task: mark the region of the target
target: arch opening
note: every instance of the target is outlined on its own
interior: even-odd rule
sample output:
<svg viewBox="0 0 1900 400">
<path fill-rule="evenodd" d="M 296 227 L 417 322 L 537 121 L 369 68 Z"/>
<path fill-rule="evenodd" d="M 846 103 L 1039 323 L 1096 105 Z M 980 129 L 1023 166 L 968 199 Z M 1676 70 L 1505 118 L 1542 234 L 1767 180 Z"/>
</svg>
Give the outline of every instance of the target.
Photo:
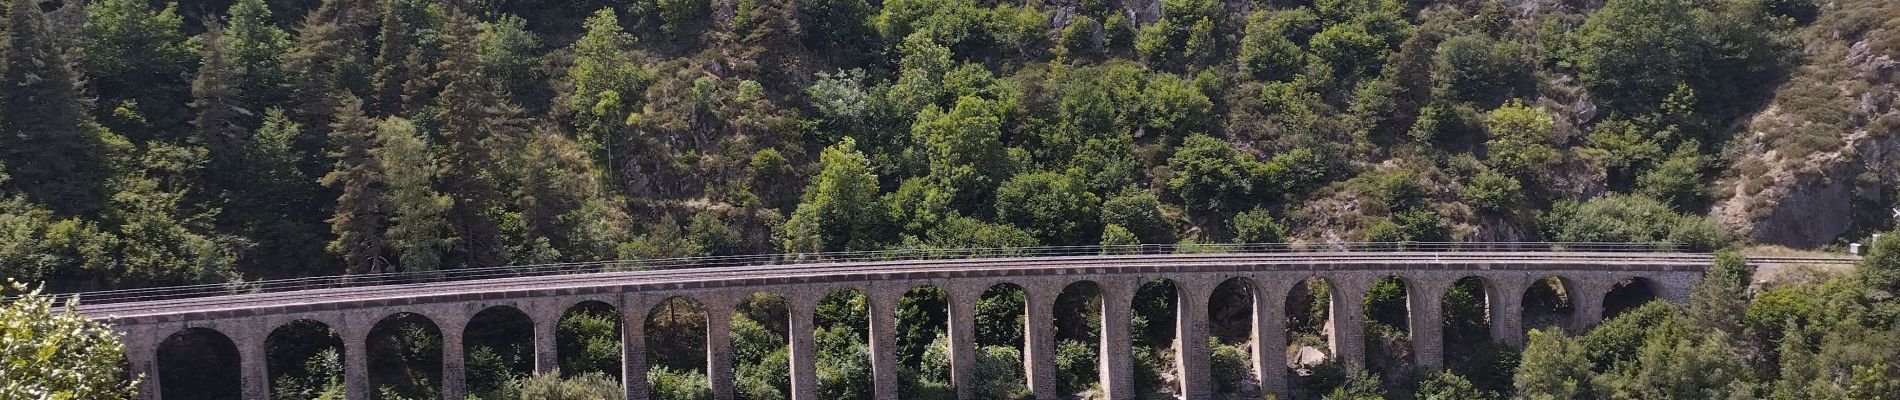
<svg viewBox="0 0 1900 400">
<path fill-rule="evenodd" d="M 1410 300 L 1413 292 L 1408 281 L 1398 276 L 1386 276 L 1373 282 L 1362 299 L 1365 319 L 1361 327 L 1366 346 L 1366 366 L 1368 370 L 1385 378 L 1380 381 L 1390 384 L 1399 381 L 1398 377 L 1409 375 L 1416 365 L 1413 349 Z"/>
<path fill-rule="evenodd" d="M 1067 285 L 1057 295 L 1053 310 L 1054 334 L 1057 394 L 1066 398 L 1072 398 L 1099 388 L 1100 372 L 1100 356 L 1102 304 L 1102 287 L 1093 281 L 1077 281 Z"/>
<path fill-rule="evenodd" d="M 1660 298 L 1657 289 L 1661 287 L 1646 278 L 1634 277 L 1621 280 L 1604 296 L 1602 317 L 1606 320 L 1614 317 L 1626 311 L 1636 308 Z"/>
<path fill-rule="evenodd" d="M 274 329 L 265 339 L 265 352 L 267 375 L 270 379 L 272 398 L 341 398 L 345 393 L 343 382 L 343 343 L 339 334 L 322 322 L 310 320 L 295 320 Z"/>
<path fill-rule="evenodd" d="M 789 309 L 783 296 L 767 292 L 755 292 L 742 299 L 733 309 L 731 319 L 731 356 L 734 362 L 736 384 L 734 385 L 736 398 L 744 400 L 789 399 L 791 386 L 789 340 Z"/>
<path fill-rule="evenodd" d="M 422 315 L 404 312 L 387 316 L 374 325 L 368 336 L 367 355 L 370 388 L 374 398 L 382 398 L 388 395 L 403 398 L 439 398 L 442 379 L 442 334 L 435 322 Z"/>
<path fill-rule="evenodd" d="M 1498 393 L 1512 392 L 1511 371 L 1505 369 L 1516 364 L 1516 351 L 1496 341 L 1493 332 L 1493 316 L 1497 313 L 1496 290 L 1490 282 L 1480 277 L 1463 277 L 1448 287 L 1440 300 L 1443 358 L 1448 369 L 1468 379 L 1478 388 Z"/>
<path fill-rule="evenodd" d="M 976 302 L 974 319 L 977 323 L 973 328 L 977 352 L 972 375 L 974 397 L 988 399 L 1018 399 L 1030 396 L 1028 387 L 1024 356 L 1027 302 L 1027 291 L 1020 286 L 1009 283 L 1000 283 L 987 288 Z"/>
<path fill-rule="evenodd" d="M 1517 333 L 1521 335 L 1531 330 L 1548 327 L 1566 328 L 1572 325 L 1575 307 L 1573 300 L 1575 286 L 1568 279 L 1552 276 L 1533 281 L 1522 295 L 1521 319 L 1524 331 Z"/>
<path fill-rule="evenodd" d="M 585 374 L 596 373 L 616 381 L 621 378 L 622 358 L 622 322 L 617 309 L 613 306 L 599 301 L 584 301 L 567 308 L 557 323 L 555 335 L 558 365 L 563 376 L 577 376 Z"/>
<path fill-rule="evenodd" d="M 872 398 L 874 390 L 870 364 L 869 337 L 869 298 L 861 291 L 854 289 L 838 289 L 830 292 L 820 300 L 815 310 L 813 327 L 814 331 L 815 363 L 818 376 L 820 397 L 828 399 L 859 400 Z"/>
<path fill-rule="evenodd" d="M 1178 375 L 1177 339 L 1178 315 L 1181 304 L 1177 288 L 1173 281 L 1166 279 L 1154 279 L 1143 284 L 1132 297 L 1130 331 L 1134 368 L 1134 385 L 1137 396 L 1158 395 L 1177 397 L 1182 393 L 1179 380 L 1168 378 Z"/>
<path fill-rule="evenodd" d="M 188 328 L 172 334 L 161 343 L 158 349 L 157 359 L 161 397 L 183 399 L 239 399 L 241 395 L 241 372 L 239 368 L 240 358 L 234 342 L 221 332 L 206 328 Z"/>
<path fill-rule="evenodd" d="M 711 384 L 706 372 L 707 315 L 702 302 L 687 296 L 674 296 L 661 301 L 648 311 L 644 326 L 645 351 L 649 366 L 647 373 L 650 395 L 656 398 L 711 398 Z"/>
<path fill-rule="evenodd" d="M 1216 286 L 1208 299 L 1207 312 L 1211 371 L 1217 393 L 1234 398 L 1261 398 L 1263 394 L 1254 370 L 1255 361 L 1259 357 L 1254 352 L 1254 341 L 1258 340 L 1254 331 L 1256 310 L 1255 299 L 1257 292 L 1255 282 L 1246 278 L 1232 278 Z"/>
<path fill-rule="evenodd" d="M 465 369 L 465 384 L 470 395 L 482 398 L 503 398 L 516 397 L 514 383 L 534 373 L 534 322 L 525 312 L 510 306 L 494 306 L 482 310 L 473 315 L 464 329 L 462 347 Z"/>
<path fill-rule="evenodd" d="M 1283 348 L 1286 353 L 1288 381 L 1295 398 L 1316 398 L 1331 390 L 1326 383 L 1331 382 L 1330 377 L 1338 372 L 1337 363 L 1330 362 L 1334 353 L 1332 336 L 1334 325 L 1331 316 L 1333 305 L 1332 285 L 1323 277 L 1311 276 L 1297 283 L 1288 291 L 1283 305 L 1286 315 L 1287 342 Z"/>
<path fill-rule="evenodd" d="M 900 391 L 908 397 L 923 398 L 955 398 L 955 392 L 950 374 L 949 339 L 948 332 L 950 297 L 948 292 L 936 286 L 926 285 L 913 288 L 899 298 L 895 316 L 895 337 L 898 351 Z"/>
</svg>

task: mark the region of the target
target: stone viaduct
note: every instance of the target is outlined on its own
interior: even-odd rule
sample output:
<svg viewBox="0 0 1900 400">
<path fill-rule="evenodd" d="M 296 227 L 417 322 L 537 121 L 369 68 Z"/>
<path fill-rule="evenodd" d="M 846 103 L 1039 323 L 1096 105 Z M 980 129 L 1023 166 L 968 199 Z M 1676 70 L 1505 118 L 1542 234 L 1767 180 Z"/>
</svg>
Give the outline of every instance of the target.
<svg viewBox="0 0 1900 400">
<path fill-rule="evenodd" d="M 1058 293 L 1074 282 L 1093 282 L 1102 290 L 1100 381 L 1111 399 L 1135 397 L 1130 339 L 1131 300 L 1142 283 L 1165 277 L 1177 287 L 1177 338 L 1207 338 L 1209 297 L 1216 286 L 1233 279 L 1247 284 L 1252 293 L 1253 373 L 1266 391 L 1287 395 L 1285 303 L 1289 290 L 1308 277 L 1322 277 L 1333 291 L 1329 324 L 1333 357 L 1348 362 L 1364 362 L 1362 295 L 1379 279 L 1396 275 L 1405 282 L 1415 360 L 1424 369 L 1443 367 L 1440 300 L 1452 283 L 1471 276 L 1483 280 L 1494 340 L 1522 347 L 1526 330 L 1519 317 L 1526 288 L 1545 277 L 1559 277 L 1574 306 L 1570 329 L 1582 329 L 1602 319 L 1604 295 L 1620 282 L 1643 281 L 1656 298 L 1685 303 L 1691 286 L 1713 260 L 1709 255 L 1633 253 L 1413 253 L 1174 254 L 833 263 L 783 266 L 595 273 L 237 295 L 82 306 L 81 313 L 112 321 L 123 334 L 132 372 L 143 374 L 141 398 L 159 399 L 158 347 L 170 336 L 187 329 L 209 329 L 229 339 L 238 350 L 243 398 L 264 400 L 271 392 L 265 357 L 266 338 L 277 328 L 298 320 L 317 321 L 342 336 L 345 384 L 350 399 L 369 399 L 367 343 L 370 330 L 387 316 L 411 312 L 432 321 L 442 333 L 442 394 L 455 400 L 465 396 L 463 332 L 474 314 L 495 307 L 512 307 L 532 319 L 534 368 L 542 372 L 556 367 L 555 325 L 565 309 L 587 301 L 611 304 L 621 317 L 623 381 L 630 399 L 648 399 L 642 325 L 654 304 L 679 295 L 696 300 L 707 310 L 707 371 L 717 400 L 732 399 L 734 374 L 729 342 L 731 309 L 742 297 L 761 291 L 784 296 L 789 314 L 792 399 L 818 400 L 813 337 L 813 311 L 820 298 L 835 289 L 856 289 L 868 295 L 875 399 L 902 398 L 898 390 L 894 311 L 903 293 L 926 284 L 948 292 L 951 378 L 960 399 L 971 399 L 975 302 L 987 288 L 1006 283 L 1022 286 L 1027 294 L 1024 364 L 1030 388 L 1038 399 L 1056 399 L 1053 309 Z M 1213 398 L 1207 341 L 1178 339 L 1175 344 L 1185 399 Z"/>
</svg>

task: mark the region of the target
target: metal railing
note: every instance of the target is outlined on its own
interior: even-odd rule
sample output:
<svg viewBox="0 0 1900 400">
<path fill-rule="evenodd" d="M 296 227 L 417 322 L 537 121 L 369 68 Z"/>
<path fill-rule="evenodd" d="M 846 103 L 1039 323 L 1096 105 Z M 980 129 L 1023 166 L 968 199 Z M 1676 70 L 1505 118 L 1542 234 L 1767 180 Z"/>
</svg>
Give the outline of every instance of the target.
<svg viewBox="0 0 1900 400">
<path fill-rule="evenodd" d="M 1433 253 L 1508 252 L 1572 252 L 1671 253 L 1682 252 L 1678 246 L 1667 243 L 1530 242 L 1362 242 L 1327 244 L 1282 243 L 1233 244 L 1179 244 L 1029 247 L 1025 248 L 909 249 L 812 253 L 789 253 L 600 261 L 360 274 L 161 287 L 94 291 L 53 295 L 62 303 L 77 299 L 92 305 L 229 295 L 488 279 L 629 271 L 831 263 L 1131 255 L 1196 254 L 1344 253 L 1419 252 Z"/>
</svg>

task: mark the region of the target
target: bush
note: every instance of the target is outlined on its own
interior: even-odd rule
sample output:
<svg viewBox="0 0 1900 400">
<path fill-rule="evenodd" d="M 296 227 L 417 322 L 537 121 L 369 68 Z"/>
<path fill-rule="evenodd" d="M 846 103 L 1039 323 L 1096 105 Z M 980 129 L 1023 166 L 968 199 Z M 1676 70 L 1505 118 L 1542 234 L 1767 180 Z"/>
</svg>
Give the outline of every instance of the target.
<svg viewBox="0 0 1900 400">
<path fill-rule="evenodd" d="M 1099 380 L 1097 347 L 1090 342 L 1064 339 L 1059 341 L 1057 348 L 1056 360 L 1058 391 L 1063 394 L 1077 393 L 1092 388 Z"/>
<path fill-rule="evenodd" d="M 1519 180 L 1510 176 L 1489 170 L 1485 170 L 1474 176 L 1461 194 L 1462 200 L 1469 205 L 1481 211 L 1503 214 L 1514 212 L 1524 200 L 1523 187 Z"/>
<path fill-rule="evenodd" d="M 983 346 L 978 353 L 975 362 L 974 386 L 973 394 L 975 398 L 986 399 L 1019 399 L 1028 397 L 1028 390 L 1025 380 L 1022 355 L 1014 348 L 1006 346 Z"/>
<path fill-rule="evenodd" d="M 1427 379 L 1420 383 L 1416 395 L 1419 400 L 1460 400 L 1483 399 L 1495 397 L 1495 394 L 1481 391 L 1471 382 L 1459 374 L 1449 371 L 1441 371 L 1430 374 Z"/>
<path fill-rule="evenodd" d="M 1159 244 L 1176 242 L 1174 226 L 1162 211 L 1162 204 L 1158 196 L 1148 191 L 1132 190 L 1110 198 L 1103 203 L 1101 213 L 1102 223 L 1109 225 L 1118 225 L 1137 237 L 1141 243 Z"/>
<path fill-rule="evenodd" d="M 559 370 L 545 374 L 535 374 L 522 381 L 520 391 L 520 399 L 525 400 L 623 400 L 628 397 L 617 380 L 597 372 L 592 372 L 562 379 Z"/>
<path fill-rule="evenodd" d="M 676 371 L 664 366 L 655 366 L 649 369 L 647 377 L 652 398 L 658 400 L 712 400 L 712 393 L 709 380 L 706 375 L 698 371 Z"/>
<path fill-rule="evenodd" d="M 1287 241 L 1287 229 L 1273 218 L 1270 212 L 1264 208 L 1256 208 L 1256 209 L 1236 215 L 1230 224 L 1230 228 L 1234 231 L 1236 243 L 1281 243 Z"/>
<path fill-rule="evenodd" d="M 1251 379 L 1252 363 L 1250 350 L 1246 344 L 1230 345 L 1224 344 L 1215 338 L 1209 338 L 1208 345 L 1212 352 L 1210 359 L 1210 371 L 1219 391 L 1226 392 L 1237 392 L 1242 388 L 1244 383 Z"/>
</svg>

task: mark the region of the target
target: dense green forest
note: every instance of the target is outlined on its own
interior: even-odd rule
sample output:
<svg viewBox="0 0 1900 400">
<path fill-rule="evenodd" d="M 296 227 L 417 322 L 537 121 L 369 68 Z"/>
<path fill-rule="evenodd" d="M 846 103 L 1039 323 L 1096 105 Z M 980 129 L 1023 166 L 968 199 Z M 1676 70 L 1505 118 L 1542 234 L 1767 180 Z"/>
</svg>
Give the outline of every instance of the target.
<svg viewBox="0 0 1900 400">
<path fill-rule="evenodd" d="M 1900 56 L 1900 3 L 1884 0 L 1051 0 L 1022 3 L 985 0 L 9 0 L 0 11 L 0 276 L 67 291 L 630 258 L 912 248 L 1160 243 L 1422 241 L 1664 241 L 1706 251 L 1747 244 L 1840 245 L 1892 227 L 1900 122 L 1894 78 Z M 1540 331 L 1520 353 L 1473 334 L 1449 372 L 1408 370 L 1402 362 L 1329 363 L 1299 379 L 1296 397 L 1745 398 L 1900 399 L 1895 262 L 1875 259 L 1855 272 L 1816 270 L 1756 283 L 1743 266 L 1718 267 L 1687 308 L 1659 303 L 1632 309 L 1588 332 Z M 868 397 L 863 296 L 827 298 L 816 325 L 827 398 Z M 770 298 L 753 298 L 734 317 L 736 354 L 759 363 L 738 366 L 747 399 L 783 396 L 783 318 Z M 470 333 L 472 390 L 494 397 L 604 385 L 602 376 L 571 382 L 522 375 L 525 350 L 504 340 L 520 331 Z M 980 331 L 986 399 L 1021 395 L 1019 289 L 986 295 Z M 429 396 L 429 323 L 397 319 L 377 336 L 387 396 Z M 1169 332 L 1170 286 L 1158 285 L 1137 302 L 1142 390 L 1165 394 Z M 337 357 L 319 331 L 295 347 L 275 390 L 282 399 L 334 395 Z M 566 372 L 618 371 L 611 312 L 579 309 L 561 324 L 579 358 Z M 906 393 L 942 393 L 941 332 L 920 328 L 903 333 Z M 1061 321 L 1063 393 L 1082 393 L 1093 384 L 1090 321 Z M 651 380 L 672 399 L 704 395 L 703 357 L 681 349 L 656 358 Z M 1406 295 L 1384 283 L 1366 298 L 1373 348 L 1404 348 L 1406 329 L 1384 316 Z M 1245 393 L 1246 337 L 1216 328 L 1213 347 L 1224 394 Z M 903 321 L 941 321 L 941 292 L 907 295 Z M 667 305 L 649 338 L 692 331 L 694 306 Z M 1293 320 L 1295 347 L 1323 344 L 1323 314 Z M 1295 298 L 1325 305 L 1325 285 L 1310 281 Z M 1482 311 L 1445 332 L 1483 332 Z M 1061 303 L 1074 308 L 1100 297 L 1083 287 Z M 1485 301 L 1448 293 L 1447 311 Z M 1873 246 L 1900 258 L 1900 241 Z"/>
</svg>

